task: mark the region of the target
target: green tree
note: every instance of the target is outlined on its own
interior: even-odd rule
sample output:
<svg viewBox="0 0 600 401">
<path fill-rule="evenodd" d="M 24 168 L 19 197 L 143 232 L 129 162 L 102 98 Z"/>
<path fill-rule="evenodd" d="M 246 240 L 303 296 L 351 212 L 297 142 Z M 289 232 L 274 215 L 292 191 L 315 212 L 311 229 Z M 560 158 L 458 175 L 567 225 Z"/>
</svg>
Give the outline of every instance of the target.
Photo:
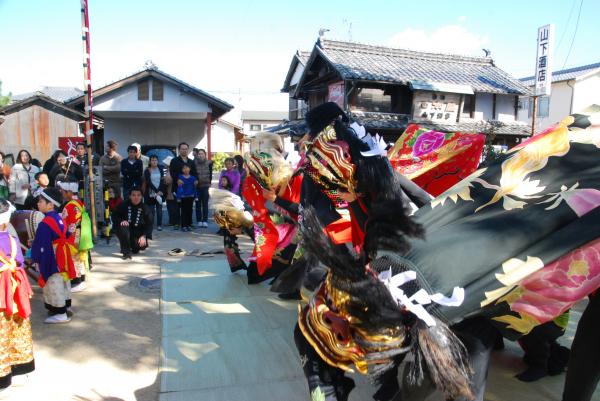
<svg viewBox="0 0 600 401">
<path fill-rule="evenodd" d="M 8 104 L 10 101 L 12 94 L 10 91 L 7 96 L 3 95 L 2 94 L 2 81 L 0 81 L 0 107 L 2 107 Z"/>
</svg>

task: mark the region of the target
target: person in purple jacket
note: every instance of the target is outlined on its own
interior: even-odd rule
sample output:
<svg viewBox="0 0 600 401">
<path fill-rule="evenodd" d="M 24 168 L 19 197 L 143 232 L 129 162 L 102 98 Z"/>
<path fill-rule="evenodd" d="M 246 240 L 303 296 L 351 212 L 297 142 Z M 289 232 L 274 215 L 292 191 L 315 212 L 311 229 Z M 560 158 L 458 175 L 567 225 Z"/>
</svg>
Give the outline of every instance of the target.
<svg viewBox="0 0 600 401">
<path fill-rule="evenodd" d="M 226 158 L 224 162 L 225 168 L 226 169 L 222 170 L 219 178 L 219 189 L 226 189 L 221 186 L 221 177 L 226 176 L 231 184 L 231 188 L 230 191 L 236 194 L 239 194 L 240 188 L 240 175 L 239 171 L 235 167 L 235 160 L 232 158 Z"/>
</svg>

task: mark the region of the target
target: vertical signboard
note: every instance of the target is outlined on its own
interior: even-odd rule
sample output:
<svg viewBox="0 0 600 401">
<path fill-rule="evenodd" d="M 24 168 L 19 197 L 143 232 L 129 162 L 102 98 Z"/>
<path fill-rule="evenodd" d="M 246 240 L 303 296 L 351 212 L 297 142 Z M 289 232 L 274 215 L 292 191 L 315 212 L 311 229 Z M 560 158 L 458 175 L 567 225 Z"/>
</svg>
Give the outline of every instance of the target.
<svg viewBox="0 0 600 401">
<path fill-rule="evenodd" d="M 554 38 L 554 24 L 549 24 L 539 28 L 537 38 L 537 50 L 535 76 L 534 96 L 550 96 L 552 79 L 551 77 L 552 46 Z"/>
<path fill-rule="evenodd" d="M 337 82 L 329 85 L 328 88 L 328 101 L 337 103 L 344 110 L 344 82 Z"/>
</svg>

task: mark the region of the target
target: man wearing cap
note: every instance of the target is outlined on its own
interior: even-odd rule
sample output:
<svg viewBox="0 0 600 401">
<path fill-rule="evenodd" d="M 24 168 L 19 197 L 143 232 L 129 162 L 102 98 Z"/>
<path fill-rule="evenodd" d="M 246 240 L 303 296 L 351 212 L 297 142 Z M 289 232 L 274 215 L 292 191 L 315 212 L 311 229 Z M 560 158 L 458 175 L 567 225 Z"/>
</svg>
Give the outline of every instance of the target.
<svg viewBox="0 0 600 401">
<path fill-rule="evenodd" d="M 142 154 L 141 151 L 141 146 L 140 144 L 136 142 L 137 143 L 132 143 L 131 147 L 132 146 L 136 147 L 137 151 L 137 158 L 141 160 L 143 165 L 143 169 L 144 171 L 148 168 L 149 164 L 149 157 Z"/>
</svg>

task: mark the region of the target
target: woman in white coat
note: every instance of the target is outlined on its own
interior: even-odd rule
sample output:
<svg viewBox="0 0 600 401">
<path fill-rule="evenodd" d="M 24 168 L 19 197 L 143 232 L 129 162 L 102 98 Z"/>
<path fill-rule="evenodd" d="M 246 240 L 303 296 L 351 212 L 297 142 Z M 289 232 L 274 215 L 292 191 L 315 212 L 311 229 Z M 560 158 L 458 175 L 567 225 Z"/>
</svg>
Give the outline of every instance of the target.
<svg viewBox="0 0 600 401">
<path fill-rule="evenodd" d="M 31 164 L 31 154 L 25 149 L 19 151 L 15 165 L 12 167 L 9 181 L 10 199 L 15 205 L 17 209 L 21 210 L 23 209 L 27 198 L 37 187 L 35 176 L 40 170 L 39 168 Z"/>
</svg>

